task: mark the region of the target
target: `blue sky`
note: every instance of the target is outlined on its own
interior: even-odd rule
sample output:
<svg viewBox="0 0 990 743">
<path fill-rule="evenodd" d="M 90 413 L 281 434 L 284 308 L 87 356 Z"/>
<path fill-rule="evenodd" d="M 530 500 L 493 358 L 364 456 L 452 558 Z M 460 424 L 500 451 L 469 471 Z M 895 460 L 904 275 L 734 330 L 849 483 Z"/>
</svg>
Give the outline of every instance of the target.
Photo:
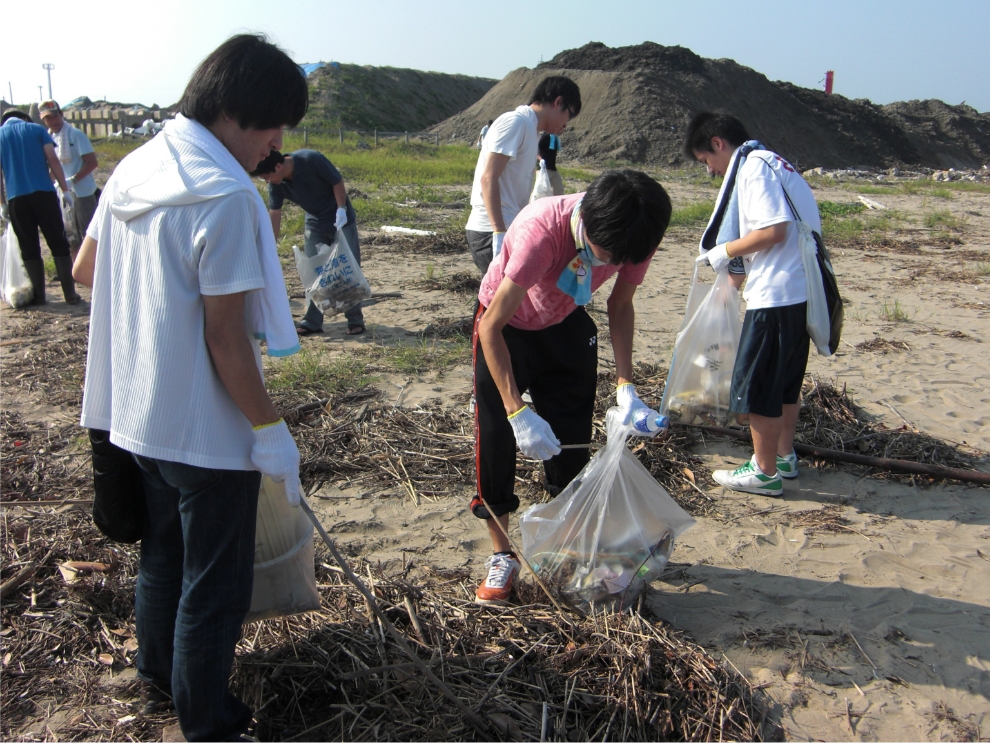
<svg viewBox="0 0 990 743">
<path fill-rule="evenodd" d="M 0 52 L 0 89 L 7 100 L 9 82 L 15 101 L 38 100 L 38 85 L 48 97 L 43 62 L 55 63 L 51 81 L 55 97 L 63 102 L 78 96 L 165 105 L 175 103 L 196 63 L 231 34 L 247 30 L 266 32 L 299 62 L 326 61 L 405 67 L 499 78 L 517 67 L 531 67 L 561 51 L 596 40 L 615 47 L 648 41 L 684 46 L 707 58 L 729 57 L 774 79 L 819 88 L 827 69 L 835 69 L 835 92 L 880 103 L 936 97 L 954 105 L 964 101 L 983 112 L 990 111 L 987 35 L 990 30 L 990 3 L 986 0 L 824 0 L 678 1 L 657 0 L 472 2 L 447 0 L 335 2 L 314 0 L 274 3 L 269 0 L 174 0 L 109 6 L 51 1 L 42 4 L 8 3 L 2 15 L 4 32 Z"/>
</svg>

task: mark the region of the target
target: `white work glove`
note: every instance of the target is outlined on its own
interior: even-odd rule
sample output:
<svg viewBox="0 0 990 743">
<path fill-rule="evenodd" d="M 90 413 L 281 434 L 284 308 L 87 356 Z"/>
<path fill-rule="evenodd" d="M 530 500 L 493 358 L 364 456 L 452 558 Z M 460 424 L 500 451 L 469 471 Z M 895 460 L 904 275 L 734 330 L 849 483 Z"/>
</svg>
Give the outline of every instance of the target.
<svg viewBox="0 0 990 743">
<path fill-rule="evenodd" d="M 521 452 L 528 457 L 545 461 L 550 459 L 561 452 L 559 441 L 546 421 L 538 415 L 528 406 L 524 407 L 508 417 L 508 419 Z"/>
<path fill-rule="evenodd" d="M 73 194 L 70 188 L 62 192 L 62 194 L 65 203 L 69 208 L 73 208 L 74 202 Z"/>
<path fill-rule="evenodd" d="M 67 192 L 75 193 L 75 188 L 76 184 L 72 177 L 66 176 L 65 175 L 65 179 L 67 187 Z"/>
<path fill-rule="evenodd" d="M 727 244 L 717 245 L 706 253 L 699 256 L 696 260 L 697 263 L 708 263 L 713 269 L 717 273 L 727 272 L 729 263 L 733 259 L 727 253 Z"/>
<path fill-rule="evenodd" d="M 335 224 L 335 228 L 339 229 L 346 225 L 348 220 L 346 210 L 347 209 L 342 207 L 337 209 L 336 213 Z"/>
<path fill-rule="evenodd" d="M 493 259 L 498 256 L 502 248 L 505 235 L 505 232 L 493 232 L 492 241 Z"/>
<path fill-rule="evenodd" d="M 299 475 L 300 457 L 297 447 L 284 420 L 280 419 L 277 423 L 273 423 L 255 428 L 255 441 L 251 451 L 251 461 L 257 469 L 277 482 L 284 482 L 288 503 L 294 507 L 300 504 L 300 479 Z"/>
<path fill-rule="evenodd" d="M 3 203 L 0 207 L 0 216 L 3 220 L 10 221 L 9 205 L 7 203 Z"/>
<path fill-rule="evenodd" d="M 665 434 L 669 427 L 668 419 L 646 405 L 638 396 L 632 383 L 626 383 L 618 386 L 616 391 L 617 405 L 620 409 L 623 422 L 634 426 L 634 435 L 640 436 L 653 437 L 661 433 Z M 659 418 L 660 425 L 656 426 Z"/>
</svg>

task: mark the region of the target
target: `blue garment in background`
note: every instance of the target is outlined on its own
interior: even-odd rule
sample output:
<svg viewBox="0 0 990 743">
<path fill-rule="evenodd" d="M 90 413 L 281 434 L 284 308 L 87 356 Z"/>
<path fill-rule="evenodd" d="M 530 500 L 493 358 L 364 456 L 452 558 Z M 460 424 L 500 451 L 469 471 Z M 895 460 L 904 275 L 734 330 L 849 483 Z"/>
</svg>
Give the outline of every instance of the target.
<svg viewBox="0 0 990 743">
<path fill-rule="evenodd" d="M 55 191 L 43 147 L 48 144 L 54 146 L 54 141 L 44 127 L 11 117 L 0 129 L 0 165 L 3 171 L 6 196 L 8 200 L 39 191 Z"/>
</svg>

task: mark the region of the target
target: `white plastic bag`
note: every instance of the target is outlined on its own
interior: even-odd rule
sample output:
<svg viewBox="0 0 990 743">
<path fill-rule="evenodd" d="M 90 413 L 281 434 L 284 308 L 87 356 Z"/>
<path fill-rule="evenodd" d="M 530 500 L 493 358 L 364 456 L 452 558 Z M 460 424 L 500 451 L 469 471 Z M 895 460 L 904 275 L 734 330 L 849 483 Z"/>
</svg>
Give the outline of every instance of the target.
<svg viewBox="0 0 990 743">
<path fill-rule="evenodd" d="M 553 188 L 545 161 L 541 160 L 539 170 L 536 177 L 534 187 L 531 194 L 530 203 L 544 197 L 553 196 Z"/>
<path fill-rule="evenodd" d="M 581 608 L 608 607 L 621 609 L 631 606 L 646 584 L 659 577 L 668 561 L 676 537 L 695 523 L 694 519 L 682 510 L 625 445 L 633 427 L 623 424 L 619 408 L 613 407 L 606 414 L 608 441 L 569 485 L 551 502 L 530 507 L 520 518 L 523 554 L 536 573 L 561 592 L 564 598 Z"/>
<path fill-rule="evenodd" d="M 9 222 L 2 238 L 0 261 L 0 294 L 3 300 L 13 308 L 19 308 L 30 304 L 33 299 L 33 288 L 24 266 L 17 238 L 12 226 Z"/>
<path fill-rule="evenodd" d="M 727 270 L 719 273 L 711 286 L 699 281 L 699 266 L 696 262 L 684 320 L 677 335 L 660 411 L 673 422 L 724 425 L 729 419 L 729 395 L 733 370 L 742 329 L 739 292 L 731 285 Z"/>
<path fill-rule="evenodd" d="M 372 290 L 346 241 L 343 229 L 338 229 L 332 246 L 318 245 L 318 255 L 309 258 L 297 246 L 293 246 L 297 268 L 308 300 L 312 300 L 325 315 L 332 316 L 349 309 L 363 300 L 371 297 Z"/>
<path fill-rule="evenodd" d="M 250 609 L 244 621 L 246 623 L 274 617 L 290 615 L 318 609 L 321 603 L 315 577 L 315 550 L 312 524 L 302 509 L 290 506 L 286 498 L 284 483 L 278 483 L 263 475 L 259 495 L 257 515 L 253 592 Z"/>
</svg>

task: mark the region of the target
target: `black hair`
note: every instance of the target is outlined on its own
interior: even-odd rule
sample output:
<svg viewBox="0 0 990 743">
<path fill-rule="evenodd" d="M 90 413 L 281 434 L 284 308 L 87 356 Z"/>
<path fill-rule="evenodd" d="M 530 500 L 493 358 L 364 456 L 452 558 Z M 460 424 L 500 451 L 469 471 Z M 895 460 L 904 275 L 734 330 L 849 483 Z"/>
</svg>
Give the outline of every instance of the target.
<svg viewBox="0 0 990 743">
<path fill-rule="evenodd" d="M 243 129 L 270 129 L 282 126 L 294 127 L 306 113 L 308 106 L 308 86 L 301 68 L 263 35 L 241 34 L 228 39 L 203 60 L 192 76 L 179 102 L 179 111 L 184 115 L 206 126 L 212 125 L 222 116 L 230 116 Z"/>
<path fill-rule="evenodd" d="M 254 171 L 249 174 L 252 176 L 258 176 L 273 173 L 276 167 L 284 162 L 285 157 L 280 151 L 272 150 L 269 155 L 258 164 Z"/>
<path fill-rule="evenodd" d="M 31 119 L 29 115 L 17 108 L 10 108 L 4 112 L 0 118 L 0 126 L 11 118 L 17 118 L 28 123 L 31 123 Z"/>
<path fill-rule="evenodd" d="M 670 222 L 672 207 L 670 197 L 661 185 L 643 172 L 630 169 L 604 171 L 590 184 L 581 204 L 581 214 L 587 239 L 612 255 L 611 264 L 642 263 L 658 247 Z"/>
<path fill-rule="evenodd" d="M 741 121 L 728 113 L 704 111 L 694 116 L 688 126 L 683 149 L 685 155 L 690 161 L 695 159 L 694 152 L 713 152 L 711 140 L 717 136 L 736 148 L 752 138 Z"/>
<path fill-rule="evenodd" d="M 562 76 L 550 76 L 541 81 L 531 95 L 529 104 L 537 103 L 542 104 L 553 104 L 559 96 L 563 98 L 563 107 L 569 110 L 572 119 L 580 113 L 582 104 L 580 90 L 577 84 L 569 78 Z"/>
</svg>

